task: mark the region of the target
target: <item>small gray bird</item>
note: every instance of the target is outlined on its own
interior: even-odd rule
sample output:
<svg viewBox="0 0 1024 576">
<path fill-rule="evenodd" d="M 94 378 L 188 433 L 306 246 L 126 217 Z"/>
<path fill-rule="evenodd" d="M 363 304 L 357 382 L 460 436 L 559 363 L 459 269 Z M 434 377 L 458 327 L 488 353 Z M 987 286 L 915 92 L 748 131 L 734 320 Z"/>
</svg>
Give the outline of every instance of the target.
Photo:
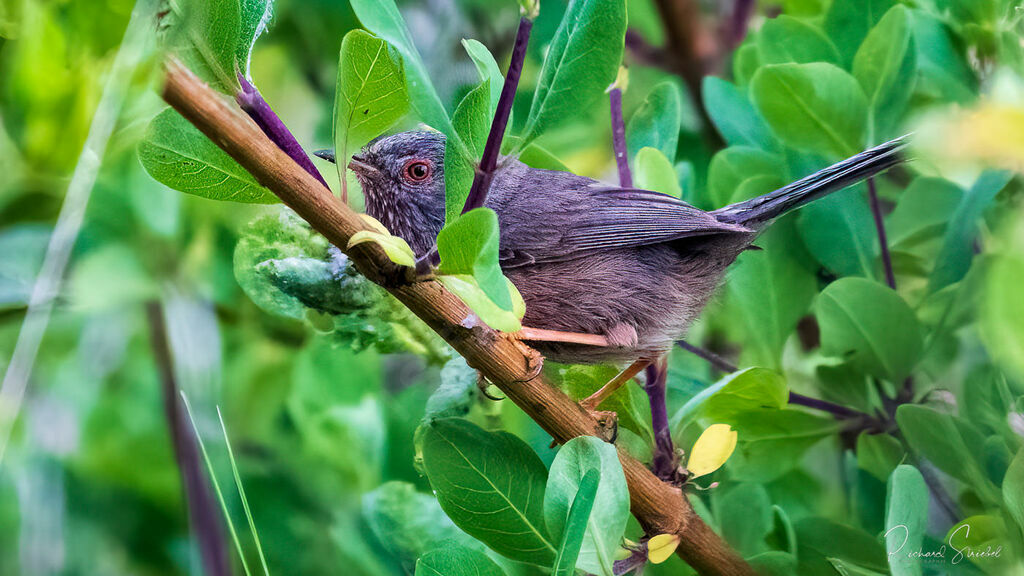
<svg viewBox="0 0 1024 576">
<path fill-rule="evenodd" d="M 672 347 L 711 298 L 731 263 L 773 219 L 804 204 L 872 176 L 899 163 L 905 140 L 900 138 L 857 155 L 771 193 L 708 213 L 664 193 L 610 186 L 572 173 L 532 168 L 512 157 L 501 158 L 485 205 L 498 214 L 500 225 L 500 266 L 526 300 L 525 334 L 553 332 L 543 339 L 526 338 L 547 358 L 563 363 L 621 363 L 655 359 Z M 439 132 L 413 131 L 377 139 L 352 158 L 350 165 L 363 187 L 367 213 L 380 221 L 394 234 L 405 239 L 417 255 L 429 253 L 444 222 L 445 188 L 443 165 L 445 138 Z M 594 335 L 602 336 L 607 346 L 591 345 Z"/>
</svg>

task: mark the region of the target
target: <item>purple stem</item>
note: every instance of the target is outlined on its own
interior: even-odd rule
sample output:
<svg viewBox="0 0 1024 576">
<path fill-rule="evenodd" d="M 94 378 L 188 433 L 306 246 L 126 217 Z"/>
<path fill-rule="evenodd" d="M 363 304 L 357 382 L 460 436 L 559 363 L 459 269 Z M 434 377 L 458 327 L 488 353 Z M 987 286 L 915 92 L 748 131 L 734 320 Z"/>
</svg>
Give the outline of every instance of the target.
<svg viewBox="0 0 1024 576">
<path fill-rule="evenodd" d="M 619 175 L 620 186 L 624 188 L 633 188 L 633 183 L 629 163 L 627 146 L 625 136 L 625 128 L 622 109 L 622 90 L 617 87 L 610 90 L 609 94 L 613 141 L 614 153 Z"/>
<path fill-rule="evenodd" d="M 677 465 L 668 418 L 666 394 L 667 382 L 667 362 L 663 358 L 646 368 L 647 383 L 645 389 L 649 399 L 655 443 L 652 467 L 654 474 L 663 480 L 674 481 Z M 621 187 L 630 189 L 633 185 L 629 163 L 622 109 L 622 91 L 617 87 L 610 90 L 609 95 L 614 151 Z"/>
<path fill-rule="evenodd" d="M 893 269 L 891 257 L 887 241 L 887 237 L 875 182 L 873 178 L 868 178 L 867 183 L 871 209 L 874 217 L 874 221 L 879 240 L 881 253 L 886 279 L 888 286 L 894 290 L 896 289 L 896 282 Z"/>
<path fill-rule="evenodd" d="M 512 108 L 522 70 L 530 34 L 533 24 L 532 20 L 525 17 L 521 17 L 509 66 L 482 156 L 471 187 L 463 208 L 462 213 L 484 206 L 494 176 L 502 142 Z"/>
<path fill-rule="evenodd" d="M 146 306 L 150 335 L 150 340 L 162 386 L 162 392 L 165 415 L 170 431 L 170 436 L 181 479 L 189 522 L 197 544 L 205 573 L 210 576 L 229 576 L 230 572 L 223 533 L 221 529 L 219 509 L 213 498 L 199 458 L 195 437 L 188 433 L 175 378 L 171 351 L 167 337 L 166 324 L 160 302 L 150 301 Z"/>
<path fill-rule="evenodd" d="M 729 23 L 729 30 L 728 39 L 730 43 L 730 48 L 732 49 L 740 45 L 746 37 L 748 30 L 749 21 L 753 13 L 755 4 L 754 0 L 735 0 L 735 2 Z"/>
<path fill-rule="evenodd" d="M 305 170 L 323 184 L 325 188 L 330 188 L 309 157 L 288 129 L 266 102 L 256 87 L 251 84 L 243 75 L 239 73 L 238 77 L 242 90 L 235 97 L 237 103 L 256 123 L 267 136 Z"/>
<path fill-rule="evenodd" d="M 655 444 L 652 467 L 654 474 L 664 480 L 671 481 L 675 479 L 677 466 L 667 412 L 666 390 L 667 386 L 667 361 L 663 359 L 647 367 L 646 372 L 647 379 L 645 390 L 649 398 L 651 410 Z"/>
</svg>

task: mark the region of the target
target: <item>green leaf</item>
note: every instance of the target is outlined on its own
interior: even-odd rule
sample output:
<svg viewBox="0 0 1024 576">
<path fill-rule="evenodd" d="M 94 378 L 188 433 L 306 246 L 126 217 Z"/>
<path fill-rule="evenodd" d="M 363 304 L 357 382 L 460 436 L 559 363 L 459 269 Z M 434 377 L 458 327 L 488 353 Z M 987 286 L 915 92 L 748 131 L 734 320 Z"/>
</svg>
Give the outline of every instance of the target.
<svg viewBox="0 0 1024 576">
<path fill-rule="evenodd" d="M 362 25 L 374 34 L 395 48 L 401 54 L 404 66 L 406 85 L 411 104 L 417 115 L 424 123 L 446 134 L 449 138 L 449 145 L 456 143 L 462 145 L 454 131 L 451 120 L 435 89 L 425 66 L 416 48 L 413 37 L 393 0 L 351 0 L 351 6 Z"/>
<path fill-rule="evenodd" d="M 441 419 L 426 424 L 422 442 L 423 465 L 428 479 L 442 508 L 459 528 L 499 553 L 515 560 L 550 566 L 555 558 L 556 547 L 547 530 L 543 509 L 547 471 L 539 458 L 522 440 L 505 432 L 488 432 L 467 421 L 459 419 Z"/>
<path fill-rule="evenodd" d="M 674 160 L 677 153 L 679 134 L 681 128 L 682 98 L 679 88 L 674 82 L 666 81 L 655 86 L 631 118 L 626 128 L 627 149 L 636 152 L 646 147 L 659 149 L 669 160 Z"/>
<path fill-rule="evenodd" d="M 710 117 L 716 128 L 727 144 L 734 146 L 749 146 L 766 150 L 775 149 L 778 145 L 764 120 L 753 106 L 748 95 L 728 81 L 708 75 L 702 82 L 702 94 Z"/>
<path fill-rule="evenodd" d="M 447 543 L 441 548 L 432 550 L 422 556 L 416 561 L 415 570 L 415 576 L 505 576 L 505 572 L 483 552 L 451 543 Z"/>
<path fill-rule="evenodd" d="M 587 530 L 589 521 L 595 501 L 601 475 L 597 469 L 589 469 L 579 483 L 579 488 L 573 500 L 566 519 L 560 544 L 552 571 L 553 576 L 574 576 L 576 572 L 576 567 Z"/>
<path fill-rule="evenodd" d="M 463 39 L 462 44 L 475 65 L 481 83 L 489 80 L 490 94 L 490 117 L 494 116 L 504 83 L 504 76 L 490 51 L 479 41 L 472 39 Z"/>
<path fill-rule="evenodd" d="M 912 556 L 909 552 L 921 550 L 924 536 L 928 529 L 927 516 L 929 505 L 929 491 L 921 474 L 914 466 L 900 465 L 894 471 L 888 481 L 886 501 L 885 539 L 889 565 L 893 576 L 919 576 L 923 573 L 921 560 Z"/>
<path fill-rule="evenodd" d="M 733 62 L 733 76 L 737 83 L 741 87 L 747 87 L 754 75 L 761 66 L 760 57 L 760 51 L 756 42 L 756 33 L 751 35 L 745 43 L 734 53 Z"/>
<path fill-rule="evenodd" d="M 756 367 L 742 370 L 726 376 L 714 384 L 704 389 L 688 401 L 673 417 L 673 429 L 679 432 L 697 417 L 703 417 L 712 422 L 731 422 L 737 414 L 753 411 L 781 409 L 787 407 L 789 391 L 785 381 L 777 372 Z"/>
<path fill-rule="evenodd" d="M 885 140 L 893 136 L 910 101 L 917 74 L 917 58 L 913 35 L 913 24 L 910 11 L 902 5 L 897 5 L 890 10 L 870 32 L 857 53 L 853 63 L 853 73 L 867 96 L 873 136 L 868 139 L 873 142 Z"/>
<path fill-rule="evenodd" d="M 826 16 L 824 23 L 824 31 L 835 44 L 843 59 L 843 64 L 847 69 L 851 65 L 858 50 L 871 29 L 875 27 L 886 12 L 896 5 L 896 0 L 834 0 Z"/>
<path fill-rule="evenodd" d="M 916 90 L 927 99 L 942 102 L 970 103 L 975 100 L 978 87 L 978 80 L 973 69 L 968 61 L 960 39 L 942 19 L 919 10 L 914 12 L 913 23 L 919 73 Z M 850 0 L 855 3 L 859 0 Z"/>
<path fill-rule="evenodd" d="M 1007 251 L 993 258 L 985 275 L 985 285 L 984 298 L 981 303 L 981 321 L 982 335 L 992 357 L 1002 366 L 1016 374 L 1024 374 L 1024 298 L 1021 298 L 1020 289 L 1024 280 L 1024 259 L 1017 251 Z"/>
<path fill-rule="evenodd" d="M 550 45 L 542 67 L 530 111 L 522 137 L 522 147 L 530 143 L 546 129 L 587 109 L 616 78 L 622 58 L 626 25 L 625 0 L 571 0 L 560 25 Z"/>
<path fill-rule="evenodd" d="M 466 416 L 477 399 L 479 394 L 477 370 L 470 368 L 463 357 L 458 356 L 445 364 L 440 373 L 440 383 L 435 391 L 429 397 L 426 404 L 424 418 L 428 419 Z"/>
<path fill-rule="evenodd" d="M 334 109 L 334 142 L 337 168 L 341 181 L 345 182 L 347 166 L 352 153 L 388 129 L 406 114 L 408 107 L 408 98 L 401 62 L 388 43 L 358 28 L 346 34 L 341 45 Z"/>
<path fill-rule="evenodd" d="M 544 516 L 551 533 L 565 537 L 571 508 L 583 487 L 583 482 L 590 471 L 598 471 L 600 480 L 586 527 L 586 532 L 576 565 L 579 569 L 601 576 L 613 576 L 612 568 L 629 516 L 629 494 L 617 452 L 613 445 L 591 436 L 582 436 L 570 440 L 560 449 L 551 466 L 544 501 Z"/>
<path fill-rule="evenodd" d="M 755 483 L 743 482 L 729 487 L 722 487 L 712 492 L 711 506 L 716 520 L 726 541 L 745 557 L 751 556 L 764 551 L 766 537 L 773 527 L 773 512 L 768 494 L 764 486 Z"/>
<path fill-rule="evenodd" d="M 856 450 L 858 467 L 866 471 L 880 481 L 886 481 L 894 469 L 901 464 L 905 457 L 905 453 L 902 446 L 898 440 L 889 434 L 860 434 L 857 439 Z"/>
<path fill-rule="evenodd" d="M 797 222 L 797 227 L 807 249 L 822 266 L 837 276 L 862 276 L 876 279 L 878 270 L 877 254 L 878 250 L 877 232 L 864 187 L 859 185 L 813 202 L 802 209 Z"/>
<path fill-rule="evenodd" d="M 760 410 L 739 413 L 725 421 L 734 426 L 739 438 L 739 446 L 729 461 L 730 471 L 736 477 L 752 482 L 770 482 L 798 466 L 808 449 L 825 438 L 842 430 L 842 423 L 830 418 L 792 409 Z"/>
<path fill-rule="evenodd" d="M 669 160 L 662 152 L 655 148 L 646 147 L 639 150 L 635 157 L 635 187 L 642 189 L 656 191 L 678 198 L 682 197 L 682 191 L 674 168 Z"/>
<path fill-rule="evenodd" d="M 499 237 L 499 228 L 497 215 L 490 208 L 477 208 L 459 217 L 444 227 L 436 240 L 441 261 L 437 271 L 441 276 L 470 276 L 487 297 L 501 310 L 514 311 L 512 293 L 498 263 Z"/>
<path fill-rule="evenodd" d="M 168 23 L 164 43 L 166 48 L 176 54 L 191 70 L 217 90 L 229 94 L 236 94 L 240 89 L 237 73 L 244 70 L 248 63 L 248 51 L 251 47 L 251 41 L 242 41 L 242 16 L 239 0 L 185 0 L 184 2 L 168 4 L 168 12 L 162 22 Z M 246 56 L 240 64 L 238 58 L 243 48 Z"/>
<path fill-rule="evenodd" d="M 940 234 L 952 218 L 964 195 L 963 191 L 953 183 L 940 178 L 920 177 L 913 180 L 900 196 L 895 209 L 887 218 L 885 222 L 888 240 L 893 249 L 917 243 L 934 237 Z"/>
<path fill-rule="evenodd" d="M 732 146 L 717 153 L 711 160 L 708 176 L 708 195 L 713 208 L 719 208 L 732 203 L 748 199 L 747 194 L 758 195 L 769 192 L 784 185 L 786 180 L 783 173 L 784 161 L 781 156 L 756 148 L 745 146 Z M 743 195 L 739 194 L 742 187 L 744 190 Z"/>
<path fill-rule="evenodd" d="M 464 546 L 474 546 L 475 542 L 459 530 L 445 514 L 431 495 L 417 492 L 412 484 L 404 482 L 388 482 L 362 497 L 363 516 L 370 529 L 387 552 L 397 558 L 403 566 L 411 568 L 419 557 L 446 541 L 454 541 Z"/>
<path fill-rule="evenodd" d="M 454 222 L 460 215 L 470 190 L 475 173 L 475 168 L 483 152 L 491 123 L 492 115 L 488 101 L 491 81 L 485 80 L 465 96 L 457 108 L 453 116 L 453 126 L 466 147 L 466 152 L 462 153 L 455 147 L 445 147 L 446 223 Z"/>
<path fill-rule="evenodd" d="M 520 294 L 512 283 L 506 279 L 506 288 L 509 292 L 512 303 L 512 310 L 505 310 L 497 305 L 480 286 L 476 279 L 472 276 L 466 275 L 442 275 L 437 278 L 444 286 L 466 304 L 480 320 L 493 329 L 505 332 L 516 332 L 522 328 L 520 321 L 525 311 L 525 305 Z M 472 320 L 466 319 L 465 326 L 471 326 Z"/>
<path fill-rule="evenodd" d="M 4 253 L 4 258 L 0 259 L 0 310 L 24 306 L 28 304 L 38 274 L 41 268 L 52 231 L 43 225 L 20 224 L 4 228 L 0 233 L 0 253 Z"/>
<path fill-rule="evenodd" d="M 822 352 L 827 355 L 842 357 L 853 366 L 869 374 L 899 384 L 910 374 L 920 358 L 923 350 L 922 330 L 913 311 L 896 292 L 885 286 L 863 278 L 843 278 L 831 284 L 819 295 L 816 306 L 816 314 L 821 332 Z"/>
<path fill-rule="evenodd" d="M 997 501 L 995 488 L 988 480 L 978 460 L 983 453 L 983 439 L 979 432 L 966 421 L 924 406 L 912 405 L 903 405 L 898 408 L 896 418 L 900 429 L 913 449 L 937 467 L 951 476 L 958 478 L 984 498 Z"/>
<path fill-rule="evenodd" d="M 1002 493 L 1004 505 L 1021 530 L 1024 530 L 1024 449 L 1020 449 L 1013 459 L 1002 482 Z"/>
<path fill-rule="evenodd" d="M 998 194 L 1013 179 L 1013 173 L 1006 171 L 990 170 L 983 173 L 966 194 L 948 226 L 941 251 L 937 259 L 935 268 L 929 281 L 929 290 L 934 292 L 963 279 L 971 265 L 975 250 L 974 243 L 978 229 L 978 222 L 985 210 Z"/>
<path fill-rule="evenodd" d="M 785 15 L 781 15 L 766 21 L 757 37 L 761 65 L 793 63 L 801 64 L 816 62 L 825 62 L 840 65 L 840 56 L 836 48 L 821 30 L 806 21 Z"/>
<path fill-rule="evenodd" d="M 885 550 L 875 537 L 861 530 L 822 518 L 810 517 L 796 523 L 795 528 L 798 545 L 798 556 L 801 566 L 800 574 L 811 573 L 810 566 L 821 565 L 829 566 L 829 559 L 839 559 L 854 565 L 858 568 L 885 574 L 888 568 Z"/>
<path fill-rule="evenodd" d="M 758 244 L 764 251 L 747 251 L 740 255 L 727 276 L 726 291 L 729 312 L 735 314 L 736 324 L 730 327 L 737 341 L 743 344 L 742 363 L 780 369 L 783 346 L 802 316 L 806 313 L 817 290 L 817 280 L 791 248 L 800 244 L 792 228 L 780 221 L 759 237 Z"/>
<path fill-rule="evenodd" d="M 240 0 L 240 22 L 239 39 L 236 49 L 236 61 L 241 72 L 251 80 L 250 73 L 250 67 L 251 53 L 256 41 L 266 30 L 272 15 L 273 0 Z"/>
<path fill-rule="evenodd" d="M 248 203 L 276 203 L 279 198 L 261 185 L 243 168 L 182 116 L 169 107 L 151 121 L 144 138 L 138 147 L 139 158 L 148 173 L 156 180 L 169 187 L 179 191 L 210 199 Z"/>
<path fill-rule="evenodd" d="M 867 101 L 860 86 L 854 77 L 834 65 L 825 63 L 769 65 L 760 69 L 751 82 L 752 100 L 775 134 L 788 145 L 801 150 L 820 153 L 824 152 L 836 157 L 852 156 L 864 147 L 867 124 Z"/>
</svg>

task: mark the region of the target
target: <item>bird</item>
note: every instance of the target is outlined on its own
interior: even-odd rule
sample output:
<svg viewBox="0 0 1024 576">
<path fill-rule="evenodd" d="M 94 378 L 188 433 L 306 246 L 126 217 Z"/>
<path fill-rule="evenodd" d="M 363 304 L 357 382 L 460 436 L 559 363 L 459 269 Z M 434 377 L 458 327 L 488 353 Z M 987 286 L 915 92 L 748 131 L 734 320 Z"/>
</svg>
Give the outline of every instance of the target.
<svg viewBox="0 0 1024 576">
<path fill-rule="evenodd" d="M 617 378 L 585 402 L 592 407 L 669 350 L 681 338 L 725 280 L 727 268 L 779 217 L 817 199 L 878 174 L 902 162 L 908 137 L 902 137 L 865 151 L 769 193 L 708 212 L 670 195 L 648 190 L 614 186 L 570 172 L 532 168 L 511 155 L 500 158 L 485 204 L 497 214 L 500 232 L 499 263 L 504 275 L 516 286 L 526 305 L 522 336 L 547 359 L 564 364 L 629 364 Z M 352 156 L 349 166 L 363 189 L 366 212 L 404 240 L 419 258 L 430 252 L 445 222 L 444 134 L 419 130 L 378 137 Z"/>
</svg>

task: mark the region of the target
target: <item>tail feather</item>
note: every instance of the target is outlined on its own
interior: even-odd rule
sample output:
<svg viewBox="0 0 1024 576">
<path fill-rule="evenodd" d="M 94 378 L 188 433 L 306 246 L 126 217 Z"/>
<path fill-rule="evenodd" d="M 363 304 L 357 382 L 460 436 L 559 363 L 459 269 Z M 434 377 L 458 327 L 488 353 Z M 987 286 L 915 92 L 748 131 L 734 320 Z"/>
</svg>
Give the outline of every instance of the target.
<svg viewBox="0 0 1024 576">
<path fill-rule="evenodd" d="M 904 136 L 863 152 L 770 193 L 739 203 L 733 204 L 713 212 L 719 221 L 737 224 L 755 228 L 789 211 L 878 174 L 904 161 L 902 152 L 909 143 L 909 136 Z"/>
</svg>

